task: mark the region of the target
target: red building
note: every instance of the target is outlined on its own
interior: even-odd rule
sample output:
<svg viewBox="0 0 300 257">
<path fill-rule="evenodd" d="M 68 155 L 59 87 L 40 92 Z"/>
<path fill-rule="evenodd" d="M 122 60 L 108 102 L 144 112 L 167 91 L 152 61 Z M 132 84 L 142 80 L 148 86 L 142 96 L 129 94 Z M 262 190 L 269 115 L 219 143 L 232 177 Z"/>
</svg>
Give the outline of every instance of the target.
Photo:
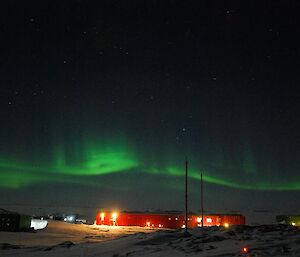
<svg viewBox="0 0 300 257">
<path fill-rule="evenodd" d="M 96 216 L 96 224 L 99 225 L 124 226 L 136 226 L 154 228 L 169 228 L 174 229 L 183 228 L 185 223 L 185 216 L 181 213 L 150 213 L 128 212 L 104 212 L 98 212 Z M 204 215 L 204 226 L 223 226 L 227 227 L 231 225 L 245 225 L 245 218 L 243 215 L 235 214 L 213 214 L 209 215 Z M 190 228 L 201 227 L 201 215 L 196 215 L 192 214 L 188 216 L 188 227 Z"/>
</svg>

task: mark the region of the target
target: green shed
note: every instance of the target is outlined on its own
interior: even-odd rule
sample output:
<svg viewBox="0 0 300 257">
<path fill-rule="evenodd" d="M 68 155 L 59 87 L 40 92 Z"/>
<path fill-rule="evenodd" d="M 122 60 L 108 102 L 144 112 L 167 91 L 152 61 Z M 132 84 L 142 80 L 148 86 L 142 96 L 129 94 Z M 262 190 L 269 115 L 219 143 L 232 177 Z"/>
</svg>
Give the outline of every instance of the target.
<svg viewBox="0 0 300 257">
<path fill-rule="evenodd" d="M 31 223 L 31 216 L 17 213 L 17 212 L 8 211 L 3 209 L 0 209 L 0 231 L 25 231 L 30 229 Z"/>
</svg>

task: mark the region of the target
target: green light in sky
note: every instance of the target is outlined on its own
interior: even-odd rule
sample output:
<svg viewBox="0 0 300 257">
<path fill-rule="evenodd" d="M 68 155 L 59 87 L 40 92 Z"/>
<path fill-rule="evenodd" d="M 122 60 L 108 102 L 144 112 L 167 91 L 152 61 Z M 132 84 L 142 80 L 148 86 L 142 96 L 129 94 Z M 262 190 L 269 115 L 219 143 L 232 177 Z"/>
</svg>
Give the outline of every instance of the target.
<svg viewBox="0 0 300 257">
<path fill-rule="evenodd" d="M 239 189 L 254 190 L 277 191 L 279 191 L 300 190 L 300 182 L 296 182 L 281 184 L 273 185 L 275 184 L 259 183 L 251 184 L 235 182 L 229 179 L 224 179 L 209 175 L 208 171 L 203 171 L 204 175 L 203 176 L 203 180 L 206 182 L 213 184 Z M 169 167 L 166 169 L 167 173 L 173 176 L 184 176 L 184 170 L 182 167 L 181 169 L 177 167 Z M 200 176 L 200 171 L 194 170 L 189 170 L 189 177 L 193 178 L 194 179 L 200 180 L 201 174 Z"/>
<path fill-rule="evenodd" d="M 76 147 L 68 151 L 68 146 L 60 144 L 53 146 L 53 159 L 50 167 L 58 173 L 62 174 L 85 175 L 101 175 L 129 170 L 138 166 L 138 161 L 133 152 L 124 140 L 103 140 L 100 142 L 90 139 L 84 139 L 82 147 Z"/>
<path fill-rule="evenodd" d="M 79 179 L 85 176 L 102 176 L 108 174 L 124 172 L 131 170 L 134 172 L 145 172 L 157 176 L 164 175 L 176 177 L 184 176 L 184 167 L 175 166 L 161 167 L 142 167 L 143 161 L 139 161 L 135 154 L 125 146 L 120 145 L 112 146 L 104 146 L 100 149 L 93 147 L 85 149 L 82 161 L 74 160 L 75 165 L 69 160 L 67 160 L 64 153 L 60 150 L 58 161 L 54 159 L 50 165 L 31 165 L 19 162 L 4 160 L 0 160 L 0 187 L 12 188 L 13 189 L 23 187 L 41 182 L 83 183 L 81 184 L 93 183 L 84 179 Z M 261 182 L 263 178 L 260 177 L 256 174 L 250 174 L 244 171 L 243 175 L 233 179 L 219 176 L 205 169 L 203 178 L 205 182 L 222 186 L 239 189 L 250 190 L 284 191 L 295 190 L 300 190 L 300 183 L 297 179 L 292 182 L 283 182 L 280 184 Z M 192 167 L 189 171 L 189 178 L 200 180 L 200 171 Z M 248 181 L 256 181 L 254 184 Z M 246 179 L 251 178 L 251 180 Z"/>
<path fill-rule="evenodd" d="M 27 171 L 25 175 L 20 174 L 16 172 L 8 171 L 10 172 L 2 172 L 1 170 L 0 177 L 0 187 L 5 188 L 17 189 L 18 188 L 27 186 L 36 182 L 38 182 L 38 179 L 32 174 L 28 172 Z"/>
<path fill-rule="evenodd" d="M 85 162 L 78 166 L 73 167 L 63 165 L 59 166 L 53 168 L 58 170 L 58 172 L 66 174 L 83 175 L 101 175 L 124 171 L 132 169 L 138 166 L 138 162 L 133 158 L 131 158 L 129 153 L 124 152 L 102 152 L 92 156 L 88 158 Z"/>
<path fill-rule="evenodd" d="M 76 159 L 74 158 L 68 159 L 64 151 L 62 151 L 63 147 L 60 146 L 55 148 L 56 150 L 55 154 L 53 154 L 54 158 L 50 164 L 44 164 L 32 165 L 10 160 L 0 160 L 0 187 L 17 188 L 37 183 L 41 181 L 48 182 L 46 181 L 70 182 L 72 177 L 102 175 L 125 171 L 138 167 L 138 162 L 134 155 L 126 145 L 112 145 L 108 146 L 104 144 L 99 151 L 95 148 L 84 149 L 83 158 Z M 77 177 L 75 181 L 80 181 Z"/>
</svg>

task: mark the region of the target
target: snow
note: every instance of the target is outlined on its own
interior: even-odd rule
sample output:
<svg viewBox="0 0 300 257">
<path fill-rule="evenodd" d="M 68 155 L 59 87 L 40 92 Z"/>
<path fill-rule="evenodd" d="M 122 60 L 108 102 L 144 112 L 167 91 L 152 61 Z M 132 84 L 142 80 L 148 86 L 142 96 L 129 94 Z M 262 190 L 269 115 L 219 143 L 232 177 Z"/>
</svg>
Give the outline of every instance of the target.
<svg viewBox="0 0 300 257">
<path fill-rule="evenodd" d="M 30 228 L 33 228 L 35 230 L 39 230 L 43 229 L 47 226 L 48 222 L 47 220 L 33 219 L 31 219 L 31 223 Z"/>
<path fill-rule="evenodd" d="M 153 257 L 164 256 L 168 257 L 187 256 L 208 256 L 212 257 L 239 256 L 295 256 L 300 256 L 300 232 L 299 228 L 290 226 L 280 225 L 240 226 L 233 226 L 226 229 L 221 227 L 199 228 L 191 230 L 186 235 L 183 230 L 152 230 L 148 228 L 128 227 L 112 227 L 91 225 L 75 224 L 71 224 L 51 221 L 46 229 L 32 233 L 0 232 L 0 257 L 8 256 L 43 257 L 55 256 L 56 257 L 77 257 L 81 256 L 94 257 L 99 256 L 120 257 L 133 256 Z M 242 247 L 249 247 L 249 254 L 242 254 Z"/>
</svg>

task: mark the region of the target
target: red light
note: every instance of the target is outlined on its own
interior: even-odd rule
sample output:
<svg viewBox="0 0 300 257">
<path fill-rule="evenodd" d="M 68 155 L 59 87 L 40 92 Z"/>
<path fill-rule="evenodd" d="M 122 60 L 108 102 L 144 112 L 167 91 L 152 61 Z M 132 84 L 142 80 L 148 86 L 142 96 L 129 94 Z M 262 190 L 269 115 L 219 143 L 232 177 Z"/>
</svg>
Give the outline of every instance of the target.
<svg viewBox="0 0 300 257">
<path fill-rule="evenodd" d="M 242 250 L 243 253 L 248 253 L 249 249 L 247 247 L 243 247 Z"/>
</svg>

